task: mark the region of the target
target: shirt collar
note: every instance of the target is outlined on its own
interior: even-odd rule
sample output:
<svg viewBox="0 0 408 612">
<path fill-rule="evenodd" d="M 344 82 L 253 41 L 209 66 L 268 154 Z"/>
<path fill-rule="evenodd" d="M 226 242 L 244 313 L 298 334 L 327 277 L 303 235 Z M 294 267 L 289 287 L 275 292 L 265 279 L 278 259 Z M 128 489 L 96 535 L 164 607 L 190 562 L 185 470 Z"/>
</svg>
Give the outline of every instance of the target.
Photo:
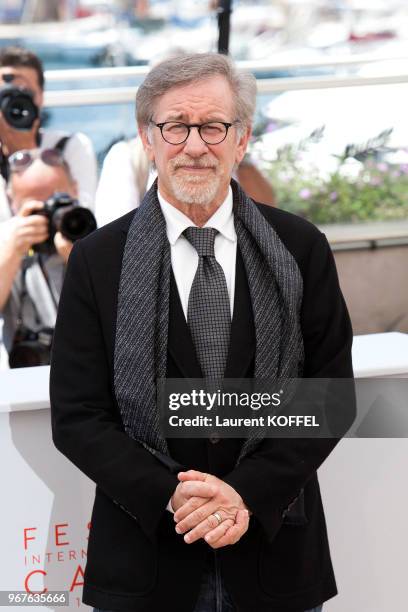
<svg viewBox="0 0 408 612">
<path fill-rule="evenodd" d="M 162 212 L 164 216 L 166 224 L 167 236 L 172 247 L 180 237 L 187 227 L 196 226 L 191 219 L 164 199 L 158 189 L 157 193 Z M 236 242 L 236 235 L 233 217 L 233 198 L 231 186 L 229 186 L 228 193 L 224 201 L 205 224 L 204 227 L 211 227 L 215 229 L 226 238 L 232 242 Z"/>
</svg>

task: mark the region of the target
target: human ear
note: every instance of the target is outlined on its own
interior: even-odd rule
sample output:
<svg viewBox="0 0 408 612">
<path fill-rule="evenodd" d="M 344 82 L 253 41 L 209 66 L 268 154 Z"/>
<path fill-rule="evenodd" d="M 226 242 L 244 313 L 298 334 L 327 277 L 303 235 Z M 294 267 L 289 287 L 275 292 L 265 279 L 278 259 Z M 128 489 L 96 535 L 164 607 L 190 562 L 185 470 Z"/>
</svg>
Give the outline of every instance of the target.
<svg viewBox="0 0 408 612">
<path fill-rule="evenodd" d="M 154 162 L 155 158 L 152 143 L 152 136 L 148 126 L 139 127 L 139 134 L 143 144 L 144 149 L 147 155 L 150 162 Z"/>
<path fill-rule="evenodd" d="M 251 125 L 244 128 L 242 132 L 240 130 L 238 133 L 238 142 L 235 155 L 235 163 L 238 164 L 241 162 L 245 155 L 248 143 L 252 133 L 252 127 Z"/>
<path fill-rule="evenodd" d="M 42 108 L 44 104 L 44 94 L 43 90 L 38 91 L 35 96 L 37 104 L 40 107 L 38 108 Z"/>
</svg>

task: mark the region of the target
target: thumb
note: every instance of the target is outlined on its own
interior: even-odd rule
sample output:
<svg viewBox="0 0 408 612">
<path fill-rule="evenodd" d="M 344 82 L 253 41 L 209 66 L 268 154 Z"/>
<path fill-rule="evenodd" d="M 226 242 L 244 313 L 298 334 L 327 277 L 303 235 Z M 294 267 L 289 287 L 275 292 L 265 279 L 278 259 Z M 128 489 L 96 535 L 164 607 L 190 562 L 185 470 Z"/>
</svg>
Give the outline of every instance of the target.
<svg viewBox="0 0 408 612">
<path fill-rule="evenodd" d="M 235 519 L 235 524 L 229 529 L 229 534 L 233 541 L 235 544 L 240 538 L 247 530 L 249 525 L 249 514 L 248 510 L 244 509 L 240 509 L 237 513 Z"/>
<path fill-rule="evenodd" d="M 183 482 L 188 481 L 194 480 L 195 481 L 208 481 L 209 475 L 206 473 L 201 472 L 197 470 L 189 470 L 185 472 L 179 472 L 178 475 L 178 479 Z"/>
</svg>

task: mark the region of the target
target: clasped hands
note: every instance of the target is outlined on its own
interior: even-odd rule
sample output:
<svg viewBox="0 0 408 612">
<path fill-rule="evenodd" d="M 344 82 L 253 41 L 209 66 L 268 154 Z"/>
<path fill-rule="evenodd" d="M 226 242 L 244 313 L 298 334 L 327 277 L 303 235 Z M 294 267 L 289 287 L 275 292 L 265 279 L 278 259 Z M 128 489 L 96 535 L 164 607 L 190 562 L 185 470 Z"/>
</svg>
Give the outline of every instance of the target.
<svg viewBox="0 0 408 612">
<path fill-rule="evenodd" d="M 172 508 L 175 512 L 174 517 L 177 533 L 184 534 L 184 541 L 189 544 L 202 538 L 214 549 L 236 543 L 248 529 L 249 523 L 249 511 L 239 494 L 228 484 L 215 476 L 195 470 L 178 473 L 179 483 L 171 499 Z M 222 521 L 217 520 L 217 515 Z"/>
</svg>

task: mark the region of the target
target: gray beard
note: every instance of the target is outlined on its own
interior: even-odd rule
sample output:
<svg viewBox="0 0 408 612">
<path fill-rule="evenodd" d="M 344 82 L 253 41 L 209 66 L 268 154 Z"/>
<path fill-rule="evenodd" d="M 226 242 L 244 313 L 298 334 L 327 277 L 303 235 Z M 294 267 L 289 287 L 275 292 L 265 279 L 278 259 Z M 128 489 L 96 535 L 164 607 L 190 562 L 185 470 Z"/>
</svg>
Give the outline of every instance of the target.
<svg viewBox="0 0 408 612">
<path fill-rule="evenodd" d="M 197 181 L 194 180 L 194 177 L 190 177 L 190 180 L 186 180 L 179 177 L 173 176 L 171 178 L 171 184 L 173 192 L 177 200 L 185 204 L 194 204 L 200 206 L 205 206 L 210 204 L 215 199 L 220 183 L 220 177 L 216 175 L 204 183 L 199 176 Z"/>
</svg>

